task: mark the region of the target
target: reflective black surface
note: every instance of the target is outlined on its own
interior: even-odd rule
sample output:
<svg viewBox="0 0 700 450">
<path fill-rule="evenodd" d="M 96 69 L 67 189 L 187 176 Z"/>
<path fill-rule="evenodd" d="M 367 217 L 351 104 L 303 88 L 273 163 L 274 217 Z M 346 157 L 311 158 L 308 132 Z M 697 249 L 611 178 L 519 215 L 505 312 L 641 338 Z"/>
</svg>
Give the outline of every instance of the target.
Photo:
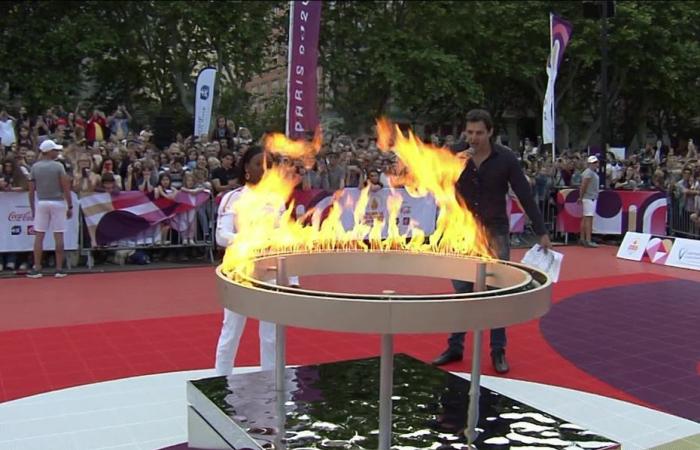
<svg viewBox="0 0 700 450">
<path fill-rule="evenodd" d="M 287 385 L 283 403 L 277 400 L 273 372 L 259 372 L 199 380 L 190 382 L 210 400 L 211 406 L 222 410 L 264 448 L 376 449 L 378 444 L 379 357 L 286 369 Z M 469 381 L 405 355 L 396 355 L 394 364 L 393 431 L 392 445 L 396 449 L 468 449 L 463 433 L 467 419 Z M 618 448 L 619 444 L 481 386 L 479 429 L 481 433 L 475 445 L 478 449 L 531 448 L 572 449 L 580 448 L 591 449 Z M 283 409 L 284 415 L 276 413 Z M 284 424 L 278 419 L 283 416 Z"/>
</svg>

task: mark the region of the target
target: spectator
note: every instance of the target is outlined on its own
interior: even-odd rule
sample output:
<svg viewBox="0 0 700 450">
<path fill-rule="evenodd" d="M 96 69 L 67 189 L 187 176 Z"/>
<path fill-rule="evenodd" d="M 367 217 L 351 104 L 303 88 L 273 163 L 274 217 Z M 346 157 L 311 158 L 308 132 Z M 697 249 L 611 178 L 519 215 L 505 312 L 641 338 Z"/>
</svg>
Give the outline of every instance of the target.
<svg viewBox="0 0 700 450">
<path fill-rule="evenodd" d="M 19 126 L 19 137 L 17 141 L 19 147 L 23 146 L 29 149 L 34 149 L 34 142 L 32 139 L 29 127 L 24 125 Z"/>
<path fill-rule="evenodd" d="M 92 176 L 93 172 L 93 161 L 89 154 L 82 152 L 78 154 L 76 162 L 76 168 L 72 182 L 72 189 L 81 196 L 94 191 L 95 189 L 95 180 Z"/>
<path fill-rule="evenodd" d="M 198 153 L 196 149 L 190 149 L 187 153 L 187 155 L 186 170 L 190 171 L 194 169 L 197 165 Z"/>
<path fill-rule="evenodd" d="M 212 183 L 214 193 L 219 194 L 236 188 L 240 186 L 239 182 L 240 172 L 237 166 L 234 165 L 234 154 L 226 152 L 222 155 L 220 167 L 211 171 Z"/>
<path fill-rule="evenodd" d="M 222 166 L 221 165 L 220 161 L 215 157 L 209 157 L 207 162 L 208 166 L 208 169 L 210 173 Z"/>
<path fill-rule="evenodd" d="M 173 188 L 178 190 L 182 187 L 185 173 L 186 173 L 183 164 L 184 160 L 180 156 L 174 158 L 169 170 L 168 173 L 170 176 L 171 181 L 171 185 Z"/>
<path fill-rule="evenodd" d="M 214 128 L 211 132 L 209 138 L 211 142 L 217 141 L 222 144 L 223 140 L 226 144 L 227 148 L 230 148 L 234 135 L 234 131 L 230 128 L 226 119 L 224 116 L 218 116 L 216 120 L 216 124 Z"/>
<path fill-rule="evenodd" d="M 155 165 L 152 160 L 145 160 L 142 164 L 142 177 L 137 180 L 138 191 L 139 190 L 145 193 L 150 193 L 154 192 L 156 184 L 157 186 L 159 182 L 158 174 L 157 176 L 155 169 Z"/>
<path fill-rule="evenodd" d="M 46 232 L 53 231 L 55 244 L 56 278 L 66 277 L 63 267 L 63 257 L 64 253 L 63 236 L 66 225 L 66 219 L 71 219 L 73 208 L 70 187 L 70 181 L 63 166 L 57 162 L 58 152 L 63 147 L 48 139 L 41 144 L 42 159 L 32 166 L 29 188 L 29 196 L 30 206 L 34 220 L 35 239 L 34 248 L 34 268 L 26 275 L 31 278 L 39 278 L 43 276 L 42 271 L 43 241 Z M 38 201 L 35 205 L 35 194 Z"/>
<path fill-rule="evenodd" d="M 101 177 L 106 173 L 110 173 L 113 174 L 116 184 L 121 188 L 122 184 L 122 180 L 121 176 L 115 173 L 115 162 L 112 158 L 108 157 L 103 160 L 99 166 L 98 170 L 97 177 L 93 177 L 94 184 L 98 186 L 101 181 Z"/>
<path fill-rule="evenodd" d="M 11 146 L 16 142 L 15 125 L 16 119 L 13 117 L 8 115 L 6 109 L 2 108 L 0 111 L 0 144 L 4 149 L 3 157 L 5 152 L 9 152 L 11 150 Z"/>
<path fill-rule="evenodd" d="M 159 163 L 158 172 L 161 173 L 169 170 L 170 166 L 170 157 L 168 153 L 164 151 L 160 153 L 158 157 L 159 161 Z"/>
<path fill-rule="evenodd" d="M 178 191 L 171 186 L 171 179 L 169 174 L 166 172 L 160 174 L 158 180 L 158 184 L 154 190 L 154 194 L 156 199 L 163 197 L 171 200 L 175 199 L 177 192 Z"/>
<path fill-rule="evenodd" d="M 110 172 L 106 172 L 101 175 L 100 182 L 96 190 L 98 192 L 113 194 L 118 193 L 120 190 L 116 181 L 115 175 Z"/>
<path fill-rule="evenodd" d="M 143 177 L 142 166 L 141 161 L 135 161 L 135 162 L 128 164 L 127 168 L 127 172 L 126 176 L 124 180 L 124 191 L 135 191 L 139 190 L 138 186 L 139 182 Z"/>
<path fill-rule="evenodd" d="M 106 119 L 104 113 L 98 109 L 94 109 L 92 114 L 87 121 L 85 129 L 85 135 L 88 145 L 92 145 L 96 142 L 103 142 L 106 137 Z"/>
<path fill-rule="evenodd" d="M 694 180 L 693 176 L 692 167 L 686 166 L 682 172 L 682 179 L 675 185 L 680 198 L 682 209 L 691 213 L 696 212 L 695 208 L 696 204 L 696 198 L 700 193 L 700 184 L 698 180 Z"/>
<path fill-rule="evenodd" d="M 179 228 L 182 233 L 182 243 L 186 245 L 191 245 L 195 244 L 195 238 L 197 221 L 195 219 L 197 211 L 194 208 L 177 216 L 181 222 L 181 226 Z M 197 186 L 196 184 L 194 175 L 190 172 L 186 172 L 184 175 L 183 184 L 181 191 L 186 193 L 195 195 L 207 191 L 203 186 Z"/>
<path fill-rule="evenodd" d="M 369 174 L 365 183 L 365 187 L 369 185 L 370 192 L 375 192 L 380 190 L 384 187 L 380 180 L 380 174 L 378 170 L 372 169 Z"/>
<path fill-rule="evenodd" d="M 106 124 L 110 127 L 111 136 L 114 136 L 118 141 L 126 138 L 129 132 L 129 121 L 131 120 L 131 116 L 124 105 L 119 105 L 117 109 L 106 120 Z"/>
<path fill-rule="evenodd" d="M 364 185 L 366 176 L 364 170 L 360 167 L 361 162 L 357 160 L 353 160 L 346 166 L 346 175 L 345 180 L 344 187 L 352 187 L 356 188 L 360 187 Z"/>
<path fill-rule="evenodd" d="M 345 181 L 346 175 L 345 168 L 340 164 L 339 157 L 338 153 L 333 152 L 328 154 L 328 162 L 327 167 L 329 186 L 330 191 L 336 191 L 345 187 Z"/>
<path fill-rule="evenodd" d="M 200 154 L 197 158 L 196 167 L 192 171 L 195 178 L 195 184 L 204 186 L 207 189 L 211 190 L 211 183 L 207 180 L 209 180 L 209 170 L 206 156 Z"/>
<path fill-rule="evenodd" d="M 592 241 L 592 231 L 593 219 L 595 215 L 600 183 L 598 173 L 599 161 L 596 156 L 590 156 L 587 161 L 589 167 L 583 172 L 578 203 L 582 204 L 583 208 L 580 231 L 580 244 L 585 247 L 598 247 L 598 245 Z"/>
<path fill-rule="evenodd" d="M 159 175 L 158 184 L 154 190 L 154 195 L 155 199 L 166 198 L 174 201 L 177 195 L 177 190 L 171 186 L 171 179 L 168 172 L 164 172 Z M 171 226 L 169 221 L 161 223 L 161 240 L 164 245 L 170 245 L 171 241 L 169 237 Z"/>
<path fill-rule="evenodd" d="M 16 163 L 14 156 L 13 158 L 4 160 L 2 166 L 2 178 L 4 185 L 4 189 L 2 190 L 15 192 L 28 190 L 28 182 L 20 167 Z"/>
</svg>

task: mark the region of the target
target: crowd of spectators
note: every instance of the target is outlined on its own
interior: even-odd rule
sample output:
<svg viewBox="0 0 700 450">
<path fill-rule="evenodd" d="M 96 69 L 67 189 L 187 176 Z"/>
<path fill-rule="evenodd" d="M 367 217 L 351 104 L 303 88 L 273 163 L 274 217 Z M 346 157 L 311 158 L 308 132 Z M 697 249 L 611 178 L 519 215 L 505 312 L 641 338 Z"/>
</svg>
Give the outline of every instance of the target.
<svg viewBox="0 0 700 450">
<path fill-rule="evenodd" d="M 73 189 L 79 196 L 94 192 L 112 192 L 138 190 L 158 196 L 170 197 L 180 190 L 191 192 L 207 191 L 215 196 L 240 186 L 240 158 L 249 146 L 260 139 L 244 127 L 237 128 L 233 121 L 222 116 L 217 117 L 208 136 L 184 136 L 177 134 L 170 145 L 160 149 L 153 143 L 153 135 L 149 128 L 135 129 L 130 112 L 121 104 L 108 115 L 95 107 L 90 112 L 80 103 L 75 110 L 69 112 L 60 106 L 47 109 L 42 115 L 30 116 L 22 106 L 11 114 L 4 108 L 0 109 L 0 151 L 2 158 L 2 176 L 0 180 L 0 191 L 22 191 L 27 189 L 29 169 L 36 160 L 38 146 L 43 140 L 51 139 L 65 147 L 60 159 L 73 181 Z M 361 187 L 369 184 L 374 190 L 389 185 L 391 180 L 400 179 L 401 168 L 394 154 L 379 151 L 375 137 L 368 135 L 352 137 L 345 134 L 325 133 L 321 151 L 315 161 L 280 161 L 295 166 L 300 178 L 298 189 L 322 189 L 332 191 L 346 187 Z M 694 143 L 690 140 L 682 151 L 659 143 L 628 153 L 624 159 L 619 159 L 611 152 L 607 154 L 606 187 L 618 189 L 652 189 L 667 192 L 670 199 L 677 199 L 687 213 L 697 222 L 700 209 L 700 168 Z M 526 142 L 517 151 L 536 198 L 541 202 L 557 188 L 580 185 L 582 173 L 586 166 L 587 151 L 563 150 L 553 162 L 551 156 Z M 424 138 L 434 144 L 452 148 L 464 146 L 464 137 L 431 135 Z M 17 256 L 0 253 L 5 269 L 17 268 Z M 28 261 L 24 261 L 21 268 L 26 268 Z"/>
</svg>

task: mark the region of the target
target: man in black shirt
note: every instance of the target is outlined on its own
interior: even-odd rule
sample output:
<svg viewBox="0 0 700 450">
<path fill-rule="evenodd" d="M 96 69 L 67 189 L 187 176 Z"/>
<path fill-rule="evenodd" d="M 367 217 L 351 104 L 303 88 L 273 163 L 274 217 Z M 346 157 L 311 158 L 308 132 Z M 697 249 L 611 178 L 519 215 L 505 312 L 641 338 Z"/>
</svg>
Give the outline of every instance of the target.
<svg viewBox="0 0 700 450">
<path fill-rule="evenodd" d="M 211 176 L 213 189 L 216 194 L 223 193 L 240 186 L 239 182 L 240 172 L 239 168 L 235 166 L 235 157 L 232 153 L 226 152 L 221 157 L 221 167 L 213 170 Z"/>
<path fill-rule="evenodd" d="M 472 110 L 467 113 L 466 142 L 458 143 L 455 151 L 466 150 L 468 161 L 457 183 L 457 190 L 465 201 L 467 207 L 484 227 L 489 236 L 488 241 L 496 257 L 503 260 L 509 260 L 510 255 L 509 240 L 509 221 L 506 210 L 506 198 L 510 185 L 532 223 L 535 232 L 540 238 L 540 244 L 546 251 L 551 248 L 551 243 L 541 214 L 534 200 L 527 180 L 516 156 L 510 149 L 492 142 L 493 124 L 490 114 L 483 110 Z M 491 329 L 491 353 L 492 363 L 497 373 L 506 373 L 509 369 L 505 356 L 506 336 L 505 328 Z M 442 365 L 462 359 L 465 333 L 452 333 L 448 341 L 448 349 L 432 362 L 436 365 Z M 472 283 L 453 279 L 453 284 L 457 292 L 470 292 L 474 289 Z"/>
</svg>

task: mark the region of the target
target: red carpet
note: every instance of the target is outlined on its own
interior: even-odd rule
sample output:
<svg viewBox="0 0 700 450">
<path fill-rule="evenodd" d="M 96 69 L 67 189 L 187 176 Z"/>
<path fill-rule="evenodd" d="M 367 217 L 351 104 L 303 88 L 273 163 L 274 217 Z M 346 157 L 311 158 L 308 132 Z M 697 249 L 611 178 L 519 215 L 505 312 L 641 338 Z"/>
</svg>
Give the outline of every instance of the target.
<svg viewBox="0 0 700 450">
<path fill-rule="evenodd" d="M 63 280 L 45 278 L 40 280 L 14 279 L 3 280 L 3 297 L 0 306 L 0 402 L 67 387 L 132 376 L 212 367 L 222 314 L 217 300 L 212 267 L 188 269 L 128 272 L 71 276 Z M 511 369 L 508 377 L 572 388 L 662 409 L 664 405 L 647 404 L 628 392 L 606 383 L 581 369 L 572 361 L 561 356 L 542 335 L 539 320 L 508 329 L 508 353 Z M 592 250 L 566 246 L 566 257 L 562 279 L 554 288 L 554 306 L 563 299 L 604 288 L 657 282 L 679 278 L 698 281 L 697 273 L 648 264 L 617 260 L 611 247 Z M 288 364 L 306 364 L 372 356 L 379 354 L 379 336 L 335 333 L 291 328 L 288 333 Z M 450 291 L 451 287 L 447 280 L 376 276 L 306 277 L 302 283 L 312 288 L 358 292 L 380 292 L 384 289 L 417 293 Z M 447 334 L 433 335 L 406 335 L 397 337 L 395 350 L 428 361 L 444 350 Z M 257 323 L 250 319 L 243 337 L 236 366 L 259 365 Z M 493 375 L 488 355 L 488 341 L 485 337 L 482 366 L 486 374 Z M 450 370 L 469 372 L 470 362 L 466 354 L 464 361 L 446 367 Z M 515 251 L 512 259 L 518 260 L 521 252 Z M 670 362 L 658 361 L 660 367 Z M 606 276 L 600 277 L 603 266 Z M 586 330 L 571 331 L 585 334 Z"/>
</svg>

